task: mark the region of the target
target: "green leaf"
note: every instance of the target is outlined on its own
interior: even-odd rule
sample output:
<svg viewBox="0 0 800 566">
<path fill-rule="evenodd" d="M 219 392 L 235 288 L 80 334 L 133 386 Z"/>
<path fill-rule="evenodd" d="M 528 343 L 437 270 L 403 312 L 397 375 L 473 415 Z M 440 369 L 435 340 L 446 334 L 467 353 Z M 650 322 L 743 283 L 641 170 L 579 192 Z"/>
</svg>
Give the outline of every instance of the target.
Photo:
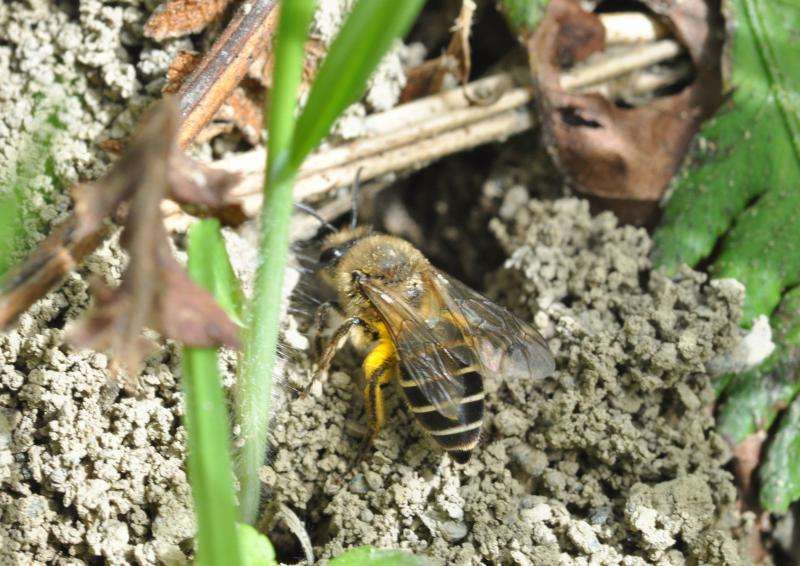
<svg viewBox="0 0 800 566">
<path fill-rule="evenodd" d="M 734 0 L 730 5 L 735 24 L 732 52 L 732 95 L 716 117 L 702 128 L 697 146 L 681 176 L 676 180 L 674 192 L 667 205 L 662 222 L 655 234 L 654 262 L 673 274 L 682 262 L 692 266 L 711 254 L 720 238 L 724 236 L 719 257 L 710 270 L 717 277 L 734 277 L 746 285 L 747 292 L 742 323 L 748 326 L 758 314 L 768 314 L 779 304 L 781 292 L 800 280 L 800 224 L 796 220 L 800 202 L 800 75 L 797 71 L 798 40 L 796 34 L 800 24 L 800 5 L 796 2 L 774 2 L 766 0 Z"/>
<path fill-rule="evenodd" d="M 759 471 L 761 487 L 759 492 L 761 504 L 765 509 L 775 512 L 782 513 L 787 511 L 790 504 L 800 498 L 800 396 L 794 400 L 787 412 L 780 421 L 778 430 L 767 450 L 766 458 Z"/>
<path fill-rule="evenodd" d="M 402 551 L 396 550 L 376 549 L 369 546 L 363 546 L 348 551 L 330 561 L 330 566 L 424 566 L 430 563 L 428 560 Z"/>
<path fill-rule="evenodd" d="M 243 310 L 244 298 L 240 283 L 232 267 L 221 231 L 219 221 L 215 219 L 206 219 L 194 224 L 188 235 L 189 240 L 188 245 L 189 249 L 202 250 L 203 262 L 196 262 L 197 277 L 211 285 L 208 289 L 215 297 L 220 305 L 235 323 L 243 327 Z"/>
<path fill-rule="evenodd" d="M 518 33 L 531 32 L 535 29 L 544 14 L 550 0 L 500 0 L 499 6 L 513 30 Z"/>
<path fill-rule="evenodd" d="M 367 81 L 382 58 L 396 39 L 402 37 L 410 27 L 424 3 L 424 0 L 361 0 L 355 6 L 332 44 L 318 72 L 301 115 L 298 119 L 296 134 L 292 148 L 292 166 L 297 169 L 310 152 L 320 143 L 342 111 L 361 97 L 366 87 Z"/>
<path fill-rule="evenodd" d="M 249 525 L 240 523 L 237 526 L 239 542 L 242 552 L 244 558 L 243 562 L 244 566 L 268 566 L 277 565 L 274 548 L 268 538 Z"/>
<path fill-rule="evenodd" d="M 236 508 L 231 457 L 229 452 L 230 438 L 227 409 L 218 368 L 217 350 L 213 348 L 194 348 L 184 347 L 183 352 L 183 386 L 186 405 L 184 419 L 188 440 L 187 468 L 193 496 L 198 529 L 196 539 L 196 563 L 202 566 L 221 564 L 242 565 L 236 529 Z M 218 247 L 222 237 L 216 220 L 200 220 L 190 228 L 188 243 L 188 264 L 190 277 L 202 287 L 210 291 L 221 304 L 235 304 L 230 282 L 218 280 L 227 277 L 227 271 L 213 268 L 229 261 L 224 246 Z"/>
<path fill-rule="evenodd" d="M 800 286 L 786 293 L 780 305 L 771 318 L 770 323 L 772 327 L 776 349 L 760 366 L 732 377 L 725 391 L 725 397 L 717 415 L 717 430 L 736 445 L 758 430 L 767 430 L 771 427 L 781 408 L 787 406 L 800 391 L 800 381 L 797 377 L 797 369 L 800 362 Z"/>
</svg>

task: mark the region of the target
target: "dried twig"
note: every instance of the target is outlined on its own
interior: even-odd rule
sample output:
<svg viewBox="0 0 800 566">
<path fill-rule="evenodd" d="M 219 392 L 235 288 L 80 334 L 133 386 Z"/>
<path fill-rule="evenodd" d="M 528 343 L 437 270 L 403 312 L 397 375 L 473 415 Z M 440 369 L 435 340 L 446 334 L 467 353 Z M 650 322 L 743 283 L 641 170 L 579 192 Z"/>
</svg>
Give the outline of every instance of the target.
<svg viewBox="0 0 800 566">
<path fill-rule="evenodd" d="M 179 133 L 179 141 L 182 147 L 187 146 L 210 120 L 246 74 L 253 59 L 266 48 L 277 23 L 277 0 L 254 0 L 242 7 L 190 77 L 186 80 L 179 92 L 182 122 Z"/>
<path fill-rule="evenodd" d="M 531 88 L 520 85 L 522 73 L 510 72 L 484 78 L 467 85 L 400 105 L 385 112 L 368 116 L 364 122 L 365 136 L 357 140 L 326 148 L 309 157 L 301 170 L 295 189 L 296 199 L 315 201 L 328 192 L 350 184 L 357 171 L 361 170 L 361 178 L 366 181 L 390 173 L 415 168 L 449 154 L 503 139 L 532 127 L 535 119 L 528 106 L 532 99 Z M 600 58 L 594 63 L 563 74 L 562 85 L 569 84 L 571 89 L 612 90 L 615 79 L 682 53 L 680 45 L 670 39 L 631 48 L 621 53 Z M 263 164 L 266 158 L 264 148 L 260 148 L 216 162 L 215 167 L 242 175 L 240 183 L 231 191 L 231 197 L 241 203 L 246 213 L 251 216 L 259 209 L 262 200 Z M 653 71 L 640 76 L 631 76 L 631 88 L 639 93 L 643 87 L 658 88 L 688 77 L 692 66 L 682 65 L 672 71 L 660 72 Z M 174 204 L 165 203 L 162 209 L 167 217 L 167 226 L 174 230 L 183 229 L 188 221 Z M 470 101 L 492 97 L 496 99 L 492 104 L 476 106 Z"/>
<path fill-rule="evenodd" d="M 649 14 L 641 12 L 614 12 L 600 14 L 599 18 L 605 30 L 605 43 L 611 45 L 617 44 L 650 42 L 667 37 L 669 29 L 659 20 Z"/>
<path fill-rule="evenodd" d="M 682 46 L 674 40 L 665 39 L 608 55 L 603 56 L 590 64 L 582 65 L 561 76 L 560 84 L 562 89 L 570 91 L 605 81 L 648 66 L 674 58 L 684 52 Z"/>
</svg>

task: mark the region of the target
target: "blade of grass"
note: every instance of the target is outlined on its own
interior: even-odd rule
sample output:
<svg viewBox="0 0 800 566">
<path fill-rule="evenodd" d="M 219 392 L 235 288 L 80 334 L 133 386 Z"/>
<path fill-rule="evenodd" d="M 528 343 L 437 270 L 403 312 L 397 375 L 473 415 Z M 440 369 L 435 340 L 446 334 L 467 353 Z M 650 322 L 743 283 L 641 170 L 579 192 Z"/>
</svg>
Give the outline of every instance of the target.
<svg viewBox="0 0 800 566">
<path fill-rule="evenodd" d="M 296 134 L 292 146 L 291 164 L 293 168 L 298 169 L 303 161 L 328 133 L 334 122 L 343 110 L 360 98 L 373 71 L 395 40 L 403 36 L 410 27 L 423 5 L 425 0 L 361 0 L 356 4 L 329 50 L 318 72 L 302 113 L 297 121 Z"/>
<path fill-rule="evenodd" d="M 294 132 L 297 91 L 301 78 L 306 40 L 315 4 L 314 0 L 294 0 L 282 3 L 276 40 L 273 84 L 267 110 L 269 133 L 264 205 L 262 209 L 259 259 L 244 354 L 238 380 L 236 406 L 243 444 L 237 459 L 237 473 L 240 484 L 240 518 L 251 525 L 257 518 L 260 502 L 260 484 L 259 471 L 266 453 L 268 421 L 270 415 L 272 375 L 276 360 L 283 279 L 289 244 L 289 224 L 292 208 L 292 188 L 295 172 L 287 167 L 291 140 Z"/>
<path fill-rule="evenodd" d="M 257 517 L 260 500 L 260 481 L 258 473 L 265 455 L 271 402 L 272 374 L 276 359 L 283 280 L 289 244 L 289 220 L 292 208 L 292 187 L 295 176 L 303 160 L 324 137 L 341 111 L 360 96 L 371 73 L 393 41 L 406 31 L 423 4 L 423 0 L 362 0 L 356 5 L 333 43 L 310 91 L 308 101 L 295 127 L 294 113 L 297 89 L 301 76 L 305 41 L 313 10 L 313 2 L 309 0 L 283 2 L 276 40 L 273 86 L 267 114 L 269 129 L 267 173 L 265 177 L 265 196 L 261 219 L 261 238 L 254 294 L 245 344 L 245 354 L 238 381 L 237 416 L 243 442 L 238 461 L 237 471 L 240 483 L 240 517 L 251 524 Z"/>
<path fill-rule="evenodd" d="M 198 529 L 196 539 L 196 563 L 200 565 L 229 564 L 236 566 L 242 564 L 236 526 L 236 508 L 231 457 L 229 452 L 230 440 L 227 410 L 218 369 L 218 357 L 216 348 L 196 348 L 184 347 L 183 352 L 183 385 L 186 406 L 184 419 L 188 441 L 188 474 L 191 486 Z M 196 283 L 213 293 L 220 304 L 225 308 L 235 304 L 236 286 L 227 278 L 233 273 L 227 256 L 217 220 L 201 220 L 191 227 L 188 238 L 189 274 Z M 232 317 L 240 313 L 228 312 Z"/>
</svg>

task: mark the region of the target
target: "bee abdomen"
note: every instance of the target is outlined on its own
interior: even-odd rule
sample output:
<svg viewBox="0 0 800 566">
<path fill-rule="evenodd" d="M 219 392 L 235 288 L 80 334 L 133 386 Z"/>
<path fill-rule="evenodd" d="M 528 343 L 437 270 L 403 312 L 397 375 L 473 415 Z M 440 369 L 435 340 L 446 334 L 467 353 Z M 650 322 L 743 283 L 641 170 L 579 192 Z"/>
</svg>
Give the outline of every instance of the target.
<svg viewBox="0 0 800 566">
<path fill-rule="evenodd" d="M 447 417 L 438 411 L 425 397 L 417 386 L 411 382 L 401 380 L 401 385 L 410 409 L 424 430 L 459 463 L 464 463 L 469 459 L 471 452 L 478 443 L 482 426 L 484 406 L 484 393 L 481 375 L 470 366 L 457 372 L 459 379 L 463 380 L 466 391 L 457 408 L 458 420 Z"/>
</svg>

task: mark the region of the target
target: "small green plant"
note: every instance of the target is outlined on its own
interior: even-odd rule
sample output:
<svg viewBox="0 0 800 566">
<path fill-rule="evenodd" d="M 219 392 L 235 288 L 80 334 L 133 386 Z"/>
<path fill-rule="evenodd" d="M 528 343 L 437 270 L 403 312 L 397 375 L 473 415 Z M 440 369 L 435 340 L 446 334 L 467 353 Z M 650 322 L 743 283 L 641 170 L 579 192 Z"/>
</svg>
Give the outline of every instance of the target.
<svg viewBox="0 0 800 566">
<path fill-rule="evenodd" d="M 276 45 L 273 83 L 267 110 L 269 135 L 258 267 L 245 340 L 245 352 L 238 379 L 237 418 L 243 442 L 238 458 L 237 474 L 240 482 L 240 510 L 243 521 L 252 523 L 256 518 L 260 503 L 260 481 L 258 472 L 265 456 L 271 401 L 272 374 L 275 364 L 281 307 L 281 294 L 289 243 L 288 227 L 292 205 L 292 188 L 295 176 L 307 155 L 320 143 L 342 111 L 361 96 L 371 73 L 393 42 L 404 34 L 423 5 L 423 0 L 361 0 L 356 4 L 330 48 L 309 93 L 307 104 L 295 121 L 295 103 L 302 70 L 305 44 L 314 6 L 313 0 L 296 0 L 282 3 Z"/>
<path fill-rule="evenodd" d="M 218 367 L 218 353 L 216 348 L 202 348 L 184 347 L 182 358 L 182 384 L 186 403 L 184 421 L 187 432 L 187 472 L 192 489 L 197 525 L 196 560 L 198 564 L 240 564 L 242 555 L 237 539 L 236 521 L 237 515 L 229 441 L 228 413 Z M 225 247 L 217 220 L 201 220 L 191 227 L 188 237 L 188 265 L 190 277 L 199 285 L 212 293 L 217 301 L 235 321 L 241 313 L 240 292 Z"/>
</svg>

